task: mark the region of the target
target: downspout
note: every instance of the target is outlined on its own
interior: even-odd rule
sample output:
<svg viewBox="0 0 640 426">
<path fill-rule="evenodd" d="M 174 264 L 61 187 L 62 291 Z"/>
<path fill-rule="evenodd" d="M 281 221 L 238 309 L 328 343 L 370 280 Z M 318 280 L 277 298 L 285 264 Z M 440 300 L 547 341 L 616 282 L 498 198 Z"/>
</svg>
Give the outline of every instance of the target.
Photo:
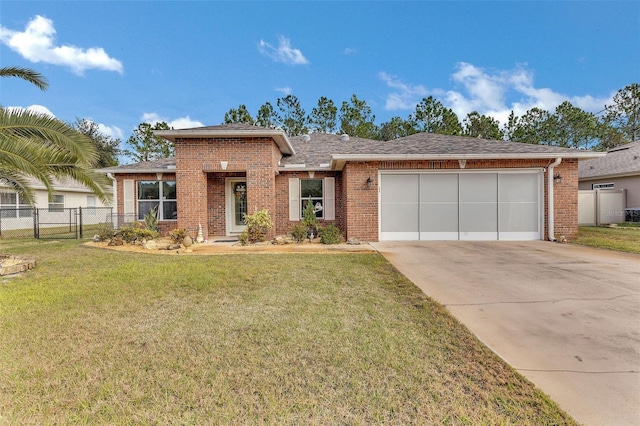
<svg viewBox="0 0 640 426">
<path fill-rule="evenodd" d="M 113 184 L 112 185 L 113 191 L 112 189 L 113 197 L 113 202 L 115 206 L 116 212 L 116 222 L 117 220 L 118 215 L 117 206 L 117 181 L 113 175 L 112 173 L 106 173 L 107 177 L 112 180 Z M 114 226 L 116 228 L 118 227 L 118 223 L 115 223 Z"/>
<path fill-rule="evenodd" d="M 548 237 L 550 241 L 556 241 L 554 233 L 554 191 L 553 178 L 554 174 L 553 172 L 554 168 L 560 164 L 563 158 L 559 157 L 552 163 L 548 167 L 547 172 L 548 186 L 547 184 L 548 194 Z"/>
</svg>

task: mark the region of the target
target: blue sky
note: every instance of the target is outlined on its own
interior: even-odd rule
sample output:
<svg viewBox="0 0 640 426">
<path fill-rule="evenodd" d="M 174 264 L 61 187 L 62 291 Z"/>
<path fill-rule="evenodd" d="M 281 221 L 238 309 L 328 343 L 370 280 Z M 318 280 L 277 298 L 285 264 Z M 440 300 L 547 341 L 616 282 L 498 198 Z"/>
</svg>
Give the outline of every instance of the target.
<svg viewBox="0 0 640 426">
<path fill-rule="evenodd" d="M 567 2 L 464 2 L 270 2 L 102 1 L 1 1 L 0 6 L 0 66 L 26 66 L 43 73 L 51 84 L 46 93 L 18 79 L 0 79 L 0 103 L 5 107 L 32 108 L 72 122 L 77 117 L 95 120 L 106 134 L 126 140 L 140 122 L 162 120 L 177 128 L 221 124 L 226 111 L 244 103 L 254 116 L 261 105 L 291 93 L 298 98 L 308 114 L 322 95 L 339 105 L 355 94 L 372 108 L 378 125 L 395 116 L 406 118 L 422 98 L 432 95 L 456 112 L 461 119 L 473 109 L 503 121 L 512 109 L 519 115 L 535 105 L 551 111 L 565 99 L 590 112 L 600 112 L 616 91 L 640 80 L 640 1 Z"/>
</svg>

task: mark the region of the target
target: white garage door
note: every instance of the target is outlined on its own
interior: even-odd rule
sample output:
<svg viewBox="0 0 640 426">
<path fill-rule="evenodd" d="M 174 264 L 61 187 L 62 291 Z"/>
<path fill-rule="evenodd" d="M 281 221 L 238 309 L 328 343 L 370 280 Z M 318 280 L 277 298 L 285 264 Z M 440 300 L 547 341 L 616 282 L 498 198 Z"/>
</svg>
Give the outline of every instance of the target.
<svg viewBox="0 0 640 426">
<path fill-rule="evenodd" d="M 380 177 L 380 240 L 541 240 L 542 218 L 542 174 L 538 171 L 497 172 L 412 173 L 382 173 Z"/>
</svg>

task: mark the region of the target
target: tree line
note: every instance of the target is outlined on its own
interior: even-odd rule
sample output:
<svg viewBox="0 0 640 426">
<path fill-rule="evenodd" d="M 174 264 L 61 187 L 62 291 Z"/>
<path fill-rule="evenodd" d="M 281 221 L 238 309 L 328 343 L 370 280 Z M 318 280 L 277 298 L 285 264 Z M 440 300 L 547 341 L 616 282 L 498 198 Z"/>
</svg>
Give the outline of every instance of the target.
<svg viewBox="0 0 640 426">
<path fill-rule="evenodd" d="M 493 117 L 472 111 L 461 120 L 452 109 L 444 106 L 442 102 L 431 96 L 422 99 L 408 118 L 394 117 L 378 126 L 375 122 L 375 115 L 365 101 L 353 94 L 349 101 L 343 101 L 339 109 L 332 99 L 321 97 L 308 115 L 296 96 L 291 94 L 277 99 L 275 108 L 269 101 L 260 107 L 254 118 L 243 104 L 228 110 L 224 117 L 224 123 L 247 123 L 269 128 L 281 128 L 290 136 L 297 136 L 311 132 L 334 133 L 345 133 L 351 136 L 387 141 L 421 132 L 476 137 L 525 143 L 549 145 L 580 149 L 607 150 L 618 145 L 640 139 L 640 84 L 634 83 L 619 90 L 608 105 L 598 114 L 587 112 L 567 101 L 563 102 L 553 112 L 534 107 L 517 117 L 512 110 L 506 123 L 501 123 Z"/>
<path fill-rule="evenodd" d="M 518 116 L 512 111 L 506 123 L 501 123 L 491 116 L 480 114 L 476 111 L 470 112 L 461 121 L 454 111 L 432 96 L 424 98 L 417 104 L 414 111 L 405 118 L 393 117 L 387 122 L 376 124 L 376 117 L 369 105 L 354 94 L 348 101 L 343 101 L 339 107 L 329 98 L 321 97 L 309 114 L 303 109 L 298 98 L 290 94 L 277 99 L 275 103 L 265 102 L 253 116 L 244 104 L 230 109 L 224 114 L 223 123 L 245 123 L 268 128 L 280 128 L 290 136 L 296 136 L 313 132 L 347 134 L 351 136 L 384 141 L 389 141 L 420 132 L 475 137 L 516 142 L 605 151 L 619 145 L 640 139 L 640 84 L 634 83 L 619 90 L 614 96 L 610 105 L 605 105 L 599 114 L 588 113 L 567 100 L 551 111 L 535 107 Z M 153 130 L 167 130 L 171 128 L 166 122 L 150 123 L 140 123 L 127 140 L 127 149 L 120 149 L 121 140 L 100 134 L 97 124 L 90 120 L 77 119 L 73 125 L 77 130 L 92 139 L 96 145 L 99 155 L 96 167 L 106 167 L 119 165 L 119 156 L 125 156 L 134 162 L 150 161 L 174 156 L 173 144 L 153 134 Z"/>
</svg>

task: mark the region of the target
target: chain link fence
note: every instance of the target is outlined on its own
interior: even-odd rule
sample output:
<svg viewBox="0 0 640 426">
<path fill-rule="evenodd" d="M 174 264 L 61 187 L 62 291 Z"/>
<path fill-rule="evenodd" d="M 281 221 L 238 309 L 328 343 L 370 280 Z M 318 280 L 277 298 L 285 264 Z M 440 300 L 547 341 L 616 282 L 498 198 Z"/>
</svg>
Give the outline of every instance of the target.
<svg viewBox="0 0 640 426">
<path fill-rule="evenodd" d="M 93 235 L 98 233 L 101 226 L 109 226 L 117 229 L 120 223 L 125 223 L 123 217 L 120 222 L 118 216 L 113 214 L 113 207 L 89 207 L 85 208 L 9 208 L 0 208 L 0 238 L 38 238 L 42 239 L 81 238 L 85 235 Z"/>
</svg>

